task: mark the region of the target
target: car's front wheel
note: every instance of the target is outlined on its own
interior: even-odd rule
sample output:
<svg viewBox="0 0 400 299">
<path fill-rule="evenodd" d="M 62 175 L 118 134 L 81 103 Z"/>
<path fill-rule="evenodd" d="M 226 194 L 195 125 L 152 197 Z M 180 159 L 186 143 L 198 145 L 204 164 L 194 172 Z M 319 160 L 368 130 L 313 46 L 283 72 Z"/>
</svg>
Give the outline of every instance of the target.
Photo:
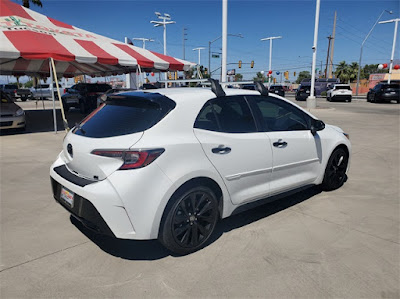
<svg viewBox="0 0 400 299">
<path fill-rule="evenodd" d="M 159 239 L 165 247 L 174 253 L 179 254 L 189 254 L 202 248 L 213 233 L 216 224 L 219 217 L 217 197 L 211 189 L 205 186 L 194 186 L 192 187 L 184 188 L 184 190 L 173 195 L 164 213 L 163 220 L 160 227 Z"/>
<path fill-rule="evenodd" d="M 337 189 L 341 187 L 347 179 L 346 171 L 348 166 L 349 156 L 347 152 L 341 147 L 339 147 L 334 151 L 328 161 L 325 172 L 323 181 L 321 186 L 324 190 L 329 191 Z"/>
</svg>

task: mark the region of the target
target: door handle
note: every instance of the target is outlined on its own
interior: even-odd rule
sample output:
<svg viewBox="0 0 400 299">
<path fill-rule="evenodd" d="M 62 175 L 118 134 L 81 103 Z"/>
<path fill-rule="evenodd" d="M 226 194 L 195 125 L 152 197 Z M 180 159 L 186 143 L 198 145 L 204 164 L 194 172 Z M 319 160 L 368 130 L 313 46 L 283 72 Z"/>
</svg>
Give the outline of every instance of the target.
<svg viewBox="0 0 400 299">
<path fill-rule="evenodd" d="M 218 146 L 220 147 L 212 148 L 212 153 L 217 154 L 227 154 L 231 152 L 231 148 L 229 147 L 228 147 Z"/>
<path fill-rule="evenodd" d="M 273 145 L 274 147 L 283 148 L 287 146 L 287 142 L 281 140 L 277 140 L 279 141 L 273 143 Z"/>
</svg>

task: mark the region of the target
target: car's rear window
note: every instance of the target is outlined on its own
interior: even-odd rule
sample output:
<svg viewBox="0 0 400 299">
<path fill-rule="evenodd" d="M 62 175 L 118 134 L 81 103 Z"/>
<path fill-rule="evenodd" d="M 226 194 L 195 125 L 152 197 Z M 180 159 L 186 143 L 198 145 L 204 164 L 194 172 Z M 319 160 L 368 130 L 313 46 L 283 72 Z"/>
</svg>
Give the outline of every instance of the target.
<svg viewBox="0 0 400 299">
<path fill-rule="evenodd" d="M 352 90 L 350 86 L 336 86 L 335 89 L 338 90 Z"/>
<path fill-rule="evenodd" d="M 87 85 L 87 90 L 90 92 L 105 92 L 110 89 L 112 87 L 106 84 L 90 84 L 92 85 Z"/>
<path fill-rule="evenodd" d="M 18 89 L 17 85 L 5 85 L 5 89 Z"/>
<path fill-rule="evenodd" d="M 150 128 L 156 124 L 170 112 L 176 106 L 175 102 L 168 98 L 159 94 L 148 94 L 140 93 L 140 95 L 129 96 L 127 95 L 115 95 L 108 98 L 105 105 L 101 106 L 84 119 L 79 126 L 74 129 L 73 133 L 87 137 L 98 138 L 103 138 L 131 134 L 144 131 Z"/>
<path fill-rule="evenodd" d="M 283 87 L 281 86 L 271 86 L 271 89 L 278 90 L 283 90 Z"/>
<path fill-rule="evenodd" d="M 400 84 L 385 84 L 387 85 L 383 85 L 382 88 L 385 89 L 398 89 L 396 90 L 400 89 Z"/>
</svg>

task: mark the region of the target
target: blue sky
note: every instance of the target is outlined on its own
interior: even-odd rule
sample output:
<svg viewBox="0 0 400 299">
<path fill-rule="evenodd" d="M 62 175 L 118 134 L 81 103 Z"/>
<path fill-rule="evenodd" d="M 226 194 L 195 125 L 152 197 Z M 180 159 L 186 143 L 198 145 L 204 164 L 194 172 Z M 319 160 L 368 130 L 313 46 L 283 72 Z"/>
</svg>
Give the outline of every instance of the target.
<svg viewBox="0 0 400 299">
<path fill-rule="evenodd" d="M 154 12 L 169 13 L 176 24 L 167 25 L 167 54 L 179 58 L 183 57 L 182 39 L 183 27 L 187 28 L 186 59 L 195 62 L 199 59 L 196 52 L 191 49 L 198 47 L 207 47 L 201 53 L 201 63 L 208 66 L 208 42 L 220 36 L 222 28 L 221 22 L 222 8 L 222 0 L 202 1 L 183 0 L 179 1 L 153 1 L 149 0 L 131 1 L 84 1 L 42 0 L 43 8 L 31 5 L 31 9 L 72 25 L 122 41 L 125 36 L 153 38 L 156 42 L 146 43 L 146 48 L 163 53 L 163 28 L 156 28 L 149 22 L 156 19 Z M 293 71 L 310 70 L 311 62 L 316 0 L 304 1 L 261 1 L 228 0 L 228 33 L 233 34 L 241 33 L 244 38 L 228 37 L 228 48 L 228 69 L 234 68 L 248 79 L 252 78 L 257 71 L 268 70 L 269 42 L 259 41 L 264 37 L 282 35 L 282 39 L 274 41 L 272 62 L 274 70 L 284 71 L 290 69 L 290 79 L 294 80 Z M 384 8 L 393 11 L 393 15 L 383 14 L 382 21 L 399 17 L 399 1 L 379 1 L 357 0 L 341 1 L 321 0 L 319 35 L 318 41 L 317 62 L 319 69 L 322 61 L 324 70 L 328 43 L 327 36 L 332 33 L 334 13 L 336 9 L 338 15 L 334 56 L 334 64 L 344 60 L 348 63 L 359 60 L 360 46 L 362 41 Z M 364 47 L 362 64 L 381 63 L 389 63 L 391 53 L 394 29 L 394 23 L 377 25 Z M 242 69 L 238 69 L 237 64 L 239 60 L 246 62 L 255 61 L 254 70 L 245 64 Z M 212 51 L 220 52 L 221 40 L 212 44 Z M 212 57 L 211 69 L 213 70 L 219 66 L 220 60 Z M 398 36 L 396 48 L 395 59 L 399 59 L 400 47 L 400 40 Z M 134 45 L 142 46 L 140 41 Z"/>
</svg>

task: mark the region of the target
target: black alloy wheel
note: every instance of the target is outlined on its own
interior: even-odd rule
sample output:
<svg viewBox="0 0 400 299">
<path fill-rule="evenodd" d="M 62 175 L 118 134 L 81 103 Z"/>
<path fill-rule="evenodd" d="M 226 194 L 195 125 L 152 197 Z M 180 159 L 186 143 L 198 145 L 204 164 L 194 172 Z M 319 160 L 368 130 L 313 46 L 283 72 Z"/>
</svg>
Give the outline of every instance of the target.
<svg viewBox="0 0 400 299">
<path fill-rule="evenodd" d="M 342 148 L 337 148 L 332 154 L 328 161 L 327 166 L 325 172 L 324 179 L 322 183 L 322 188 L 327 191 L 335 190 L 341 187 L 347 179 L 346 171 L 348 166 L 349 156 L 347 152 Z"/>
<path fill-rule="evenodd" d="M 175 253 L 180 254 L 186 254 L 191 253 L 203 247 L 211 235 L 219 218 L 218 205 L 218 201 L 212 190 L 204 186 L 199 186 L 188 189 L 182 195 L 171 198 L 173 205 L 168 209 L 164 223 L 162 224 L 159 238 L 166 248 Z"/>
</svg>

